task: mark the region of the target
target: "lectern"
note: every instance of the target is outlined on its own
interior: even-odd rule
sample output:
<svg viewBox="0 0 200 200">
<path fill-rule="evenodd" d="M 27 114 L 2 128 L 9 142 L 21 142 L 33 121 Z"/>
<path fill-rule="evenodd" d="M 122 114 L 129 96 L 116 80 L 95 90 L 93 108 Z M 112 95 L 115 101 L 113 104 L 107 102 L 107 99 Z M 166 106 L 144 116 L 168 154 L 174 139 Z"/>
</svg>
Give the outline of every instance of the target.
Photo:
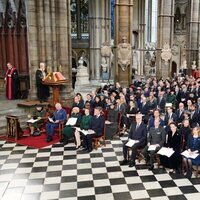
<svg viewBox="0 0 200 200">
<path fill-rule="evenodd" d="M 59 102 L 60 90 L 61 86 L 66 85 L 66 83 L 69 81 L 59 72 L 53 72 L 49 73 L 43 82 L 43 84 L 47 85 L 51 87 L 52 87 L 53 97 L 53 103 L 55 106 L 55 103 Z"/>
</svg>

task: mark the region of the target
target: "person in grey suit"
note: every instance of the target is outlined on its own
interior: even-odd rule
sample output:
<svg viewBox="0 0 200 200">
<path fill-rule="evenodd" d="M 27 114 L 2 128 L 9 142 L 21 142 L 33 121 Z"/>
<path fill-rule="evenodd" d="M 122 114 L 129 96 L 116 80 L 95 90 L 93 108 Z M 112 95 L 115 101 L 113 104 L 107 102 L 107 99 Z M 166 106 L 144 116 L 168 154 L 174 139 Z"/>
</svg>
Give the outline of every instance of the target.
<svg viewBox="0 0 200 200">
<path fill-rule="evenodd" d="M 143 148 L 146 144 L 147 131 L 147 127 L 142 120 L 142 114 L 136 114 L 136 123 L 132 123 L 130 133 L 129 131 L 129 136 L 127 141 L 124 143 L 123 148 L 123 152 L 124 160 L 119 164 L 124 165 L 128 163 L 128 148 L 130 148 L 126 145 L 129 139 L 131 139 L 135 142 L 131 148 L 132 149 L 131 159 L 129 165 L 129 167 L 131 167 L 135 166 L 136 153 L 138 148 Z"/>
<path fill-rule="evenodd" d="M 154 127 L 151 127 L 147 137 L 147 146 L 142 150 L 142 154 L 144 155 L 147 165 L 149 164 L 150 165 L 149 170 L 153 170 L 154 166 L 154 157 L 156 153 L 164 144 L 166 136 L 166 133 L 164 129 L 160 124 L 160 120 L 159 119 L 155 119 L 154 123 Z M 154 150 L 148 150 L 150 145 L 155 145 L 156 149 Z"/>
</svg>

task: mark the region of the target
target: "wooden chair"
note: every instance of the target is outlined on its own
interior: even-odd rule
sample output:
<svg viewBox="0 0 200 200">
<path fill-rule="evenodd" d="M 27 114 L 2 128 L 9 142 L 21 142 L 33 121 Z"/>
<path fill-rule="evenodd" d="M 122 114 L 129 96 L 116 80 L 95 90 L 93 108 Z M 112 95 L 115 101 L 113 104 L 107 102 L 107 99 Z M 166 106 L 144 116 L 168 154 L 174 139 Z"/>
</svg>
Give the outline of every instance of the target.
<svg viewBox="0 0 200 200">
<path fill-rule="evenodd" d="M 105 137 L 106 139 L 105 132 L 105 127 L 104 125 L 104 130 L 101 136 L 92 138 L 92 140 L 94 143 L 94 147 L 97 151 L 98 147 L 100 147 L 99 143 L 102 139 L 103 141 L 104 148 L 106 145 Z"/>
<path fill-rule="evenodd" d="M 117 133 L 120 137 L 121 130 L 122 132 L 121 123 L 121 117 L 122 117 L 120 112 L 118 112 L 117 126 Z"/>
<path fill-rule="evenodd" d="M 138 148 L 137 151 L 136 159 L 138 159 L 139 164 L 141 161 L 142 159 L 143 161 L 144 157 L 142 154 L 142 149 L 144 148 Z M 160 167 L 160 158 L 158 154 L 155 154 L 154 160 L 155 164 L 156 162 L 159 170 Z M 131 148 L 128 148 L 128 161 L 130 158 L 130 154 Z"/>
<path fill-rule="evenodd" d="M 64 129 L 66 122 L 64 121 L 60 121 L 59 124 L 58 128 L 57 128 L 53 131 L 56 133 L 58 133 L 58 137 L 61 138 L 61 134 L 63 129 Z"/>
<path fill-rule="evenodd" d="M 195 168 L 196 172 L 196 178 L 197 178 L 200 172 L 200 167 L 199 169 L 200 165 L 200 164 L 195 166 L 196 170 Z"/>
<path fill-rule="evenodd" d="M 140 161 L 144 159 L 144 158 L 141 152 L 142 152 L 142 148 L 138 148 L 136 151 L 136 160 L 137 158 L 139 163 L 142 162 Z M 128 147 L 128 160 L 130 160 L 130 155 L 132 150 L 131 147 Z"/>
</svg>

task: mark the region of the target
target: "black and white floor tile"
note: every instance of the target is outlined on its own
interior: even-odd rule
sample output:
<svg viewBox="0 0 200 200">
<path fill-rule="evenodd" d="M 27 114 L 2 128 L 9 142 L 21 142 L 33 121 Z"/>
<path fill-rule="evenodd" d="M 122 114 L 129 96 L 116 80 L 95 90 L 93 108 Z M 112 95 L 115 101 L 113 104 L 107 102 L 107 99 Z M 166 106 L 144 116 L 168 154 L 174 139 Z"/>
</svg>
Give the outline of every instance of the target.
<svg viewBox="0 0 200 200">
<path fill-rule="evenodd" d="M 89 153 L 90 154 L 75 150 L 75 145 L 71 143 L 65 146 L 58 144 L 41 149 L 34 149 L 14 143 L 9 143 L 5 141 L 0 141 L 0 199 L 5 200 L 43 200 L 47 199 L 74 200 L 140 200 L 200 200 L 200 178 L 187 179 L 180 175 L 171 175 L 164 169 L 156 169 L 149 171 L 144 163 L 139 163 L 134 167 L 130 168 L 127 166 L 120 166 L 119 161 L 123 160 L 122 147 L 122 143 L 126 138 L 124 138 L 108 141 L 106 147 L 102 147 Z"/>
</svg>

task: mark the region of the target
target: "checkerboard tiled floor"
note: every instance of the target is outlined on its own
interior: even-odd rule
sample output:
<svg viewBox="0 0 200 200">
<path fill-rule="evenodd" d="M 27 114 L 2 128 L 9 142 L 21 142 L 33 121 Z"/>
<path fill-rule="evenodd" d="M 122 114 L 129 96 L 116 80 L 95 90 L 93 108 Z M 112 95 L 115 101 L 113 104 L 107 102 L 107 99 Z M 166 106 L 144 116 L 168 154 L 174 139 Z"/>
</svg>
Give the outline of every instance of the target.
<svg viewBox="0 0 200 200">
<path fill-rule="evenodd" d="M 127 200 L 131 199 L 156 200 L 183 200 L 187 199 L 196 200 L 200 200 L 200 178 L 193 178 L 189 180 L 179 175 L 170 175 L 163 169 L 156 169 L 152 171 L 148 171 L 147 167 L 141 163 L 132 168 L 125 166 L 120 166 L 119 161 L 123 160 L 122 151 L 122 139 L 107 141 L 107 146 L 94 150 L 90 154 L 75 150 L 74 144 L 68 144 L 64 148 L 62 144 L 56 144 L 43 149 L 34 149 L 12 143 L 8 143 L 4 141 L 0 141 L 0 199 L 5 200 L 32 200 L 55 199 L 78 200 Z"/>
</svg>

